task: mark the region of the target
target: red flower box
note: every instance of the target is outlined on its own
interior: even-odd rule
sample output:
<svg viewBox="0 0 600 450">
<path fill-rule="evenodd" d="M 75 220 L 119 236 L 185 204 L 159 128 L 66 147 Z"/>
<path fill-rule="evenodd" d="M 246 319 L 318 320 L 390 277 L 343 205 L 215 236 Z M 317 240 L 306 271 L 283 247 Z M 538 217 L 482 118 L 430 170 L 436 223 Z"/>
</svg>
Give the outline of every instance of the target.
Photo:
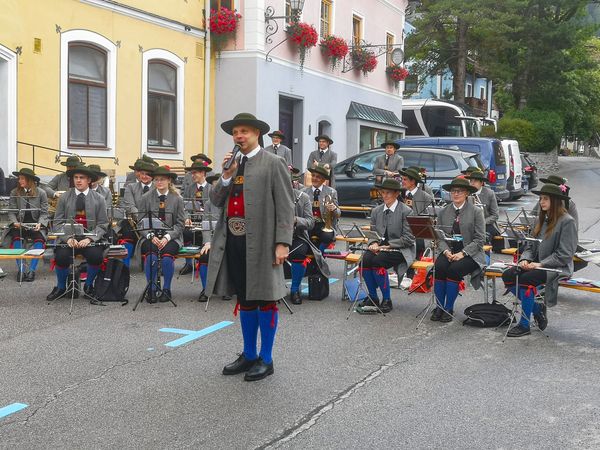
<svg viewBox="0 0 600 450">
<path fill-rule="evenodd" d="M 347 55 L 349 51 L 349 47 L 345 39 L 333 35 L 329 35 L 321 40 L 320 44 L 323 55 L 331 61 L 331 68 L 334 69 L 337 65 L 341 59 L 342 59 Z"/>
</svg>

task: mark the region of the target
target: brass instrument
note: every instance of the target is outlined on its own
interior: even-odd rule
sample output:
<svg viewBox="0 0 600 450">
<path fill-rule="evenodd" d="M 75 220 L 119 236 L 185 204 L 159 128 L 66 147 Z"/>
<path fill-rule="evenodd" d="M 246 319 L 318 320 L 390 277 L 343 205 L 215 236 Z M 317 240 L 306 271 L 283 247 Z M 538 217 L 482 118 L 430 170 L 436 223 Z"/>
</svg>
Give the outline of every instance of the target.
<svg viewBox="0 0 600 450">
<path fill-rule="evenodd" d="M 65 193 L 67 191 L 55 191 L 55 196 L 51 198 L 48 199 L 48 214 L 52 216 L 55 214 L 58 201 L 61 195 Z"/>
<path fill-rule="evenodd" d="M 334 232 L 333 225 L 333 212 L 329 211 L 329 209 L 327 209 L 327 206 L 333 204 L 333 200 L 331 196 L 327 194 L 324 198 L 325 211 L 324 214 L 324 227 L 322 231 L 327 232 Z"/>
</svg>

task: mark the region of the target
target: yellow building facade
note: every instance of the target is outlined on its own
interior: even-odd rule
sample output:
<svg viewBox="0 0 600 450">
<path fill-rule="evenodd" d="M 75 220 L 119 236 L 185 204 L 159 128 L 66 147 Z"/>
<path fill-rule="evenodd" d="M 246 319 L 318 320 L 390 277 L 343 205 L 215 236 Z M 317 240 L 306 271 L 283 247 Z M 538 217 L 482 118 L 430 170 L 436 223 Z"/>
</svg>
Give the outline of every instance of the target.
<svg viewBox="0 0 600 450">
<path fill-rule="evenodd" d="M 86 163 L 96 163 L 122 176 L 140 155 L 147 153 L 162 163 L 180 166 L 192 155 L 205 150 L 206 118 L 210 116 L 206 77 L 211 71 L 205 57 L 204 0 L 2 0 L 0 16 L 0 165 L 5 173 L 34 164 L 36 172 L 49 176 L 55 173 L 52 169 L 64 169 L 56 159 L 72 153 L 80 155 Z"/>
</svg>

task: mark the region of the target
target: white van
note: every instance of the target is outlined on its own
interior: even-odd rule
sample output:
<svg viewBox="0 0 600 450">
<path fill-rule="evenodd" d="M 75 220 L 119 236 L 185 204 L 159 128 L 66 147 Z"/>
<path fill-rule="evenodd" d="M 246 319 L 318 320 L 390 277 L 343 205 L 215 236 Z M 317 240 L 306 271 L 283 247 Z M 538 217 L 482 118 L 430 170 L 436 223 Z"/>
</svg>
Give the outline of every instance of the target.
<svg viewBox="0 0 600 450">
<path fill-rule="evenodd" d="M 508 174 L 507 179 L 507 188 L 510 193 L 510 200 L 521 198 L 525 193 L 522 184 L 522 179 L 523 175 L 520 151 L 518 141 L 509 139 L 502 139 L 501 141 L 504 154 L 507 165 Z"/>
</svg>

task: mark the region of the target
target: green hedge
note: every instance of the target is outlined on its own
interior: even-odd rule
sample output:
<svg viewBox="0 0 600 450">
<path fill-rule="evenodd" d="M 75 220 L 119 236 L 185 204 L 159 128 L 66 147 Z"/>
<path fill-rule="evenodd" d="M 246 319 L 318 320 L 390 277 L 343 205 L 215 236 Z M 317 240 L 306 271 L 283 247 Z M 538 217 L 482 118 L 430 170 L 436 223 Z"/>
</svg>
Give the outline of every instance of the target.
<svg viewBox="0 0 600 450">
<path fill-rule="evenodd" d="M 520 111 L 512 111 L 508 113 L 499 121 L 498 128 L 498 134 L 504 137 L 513 138 L 519 141 L 520 148 L 532 152 L 548 152 L 557 148 L 560 144 L 562 134 L 564 127 L 563 121 L 559 114 L 552 111 L 546 111 L 531 109 L 525 109 Z"/>
</svg>

